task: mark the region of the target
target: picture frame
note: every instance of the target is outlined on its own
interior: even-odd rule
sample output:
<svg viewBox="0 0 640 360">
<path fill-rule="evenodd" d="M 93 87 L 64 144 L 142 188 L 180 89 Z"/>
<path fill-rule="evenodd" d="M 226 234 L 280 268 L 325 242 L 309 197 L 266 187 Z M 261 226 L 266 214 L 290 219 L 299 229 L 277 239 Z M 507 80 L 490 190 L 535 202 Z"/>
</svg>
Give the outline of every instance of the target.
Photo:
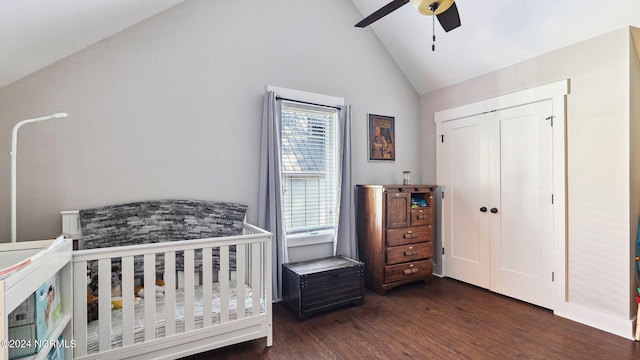
<svg viewBox="0 0 640 360">
<path fill-rule="evenodd" d="M 368 114 L 368 157 L 369 161 L 395 161 L 395 118 L 391 116 L 387 116 L 374 114 Z"/>
</svg>

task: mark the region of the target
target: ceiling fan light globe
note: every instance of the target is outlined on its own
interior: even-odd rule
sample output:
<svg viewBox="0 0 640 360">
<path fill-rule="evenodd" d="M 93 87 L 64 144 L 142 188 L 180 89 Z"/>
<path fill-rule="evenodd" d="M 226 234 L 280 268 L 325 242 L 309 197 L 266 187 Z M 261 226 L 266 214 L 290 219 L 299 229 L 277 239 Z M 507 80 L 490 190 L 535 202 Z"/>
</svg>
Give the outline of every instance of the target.
<svg viewBox="0 0 640 360">
<path fill-rule="evenodd" d="M 410 0 L 411 3 L 418 12 L 423 15 L 437 15 L 445 11 L 453 4 L 454 0 Z M 438 5 L 434 13 L 431 9 L 431 4 L 435 4 L 434 3 Z"/>
</svg>

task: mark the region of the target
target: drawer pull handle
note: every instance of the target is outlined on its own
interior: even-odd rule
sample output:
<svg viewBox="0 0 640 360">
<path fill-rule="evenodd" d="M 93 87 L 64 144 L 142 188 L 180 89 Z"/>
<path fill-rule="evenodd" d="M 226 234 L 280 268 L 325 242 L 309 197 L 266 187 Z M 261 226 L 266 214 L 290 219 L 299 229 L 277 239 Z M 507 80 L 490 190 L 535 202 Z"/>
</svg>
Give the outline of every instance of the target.
<svg viewBox="0 0 640 360">
<path fill-rule="evenodd" d="M 410 275 L 410 274 L 418 272 L 420 270 L 416 267 L 409 269 L 402 270 L 404 271 L 402 272 L 406 275 Z"/>
<path fill-rule="evenodd" d="M 424 220 L 426 218 L 425 215 L 419 214 L 421 215 L 417 215 L 417 219 L 420 220 Z"/>
<path fill-rule="evenodd" d="M 405 239 L 409 239 L 417 237 L 414 235 L 416 234 L 414 234 L 410 231 L 406 233 L 405 232 L 404 237 Z"/>
<path fill-rule="evenodd" d="M 404 254 L 405 256 L 409 256 L 416 255 L 416 251 L 414 250 L 410 250 L 412 251 L 405 251 Z"/>
</svg>

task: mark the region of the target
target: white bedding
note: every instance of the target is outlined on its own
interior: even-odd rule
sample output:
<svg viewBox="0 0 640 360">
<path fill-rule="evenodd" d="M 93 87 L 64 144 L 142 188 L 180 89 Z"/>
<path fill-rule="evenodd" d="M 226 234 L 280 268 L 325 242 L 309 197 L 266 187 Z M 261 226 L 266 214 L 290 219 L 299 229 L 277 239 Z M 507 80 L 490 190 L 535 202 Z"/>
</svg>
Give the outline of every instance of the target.
<svg viewBox="0 0 640 360">
<path fill-rule="evenodd" d="M 122 309 L 115 309 L 111 311 L 112 322 L 111 331 L 111 348 L 122 347 Z M 144 299 L 134 306 L 134 343 L 144 342 Z M 87 329 L 87 354 L 99 352 L 98 331 L 99 320 L 89 322 Z M 184 293 L 183 289 L 176 289 L 176 333 L 184 333 Z M 164 337 L 165 329 L 165 320 L 164 297 L 156 297 L 156 319 L 155 324 L 157 337 Z M 202 286 L 196 286 L 195 291 L 195 305 L 194 309 L 195 319 L 195 329 L 202 328 L 203 321 Z M 213 283 L 212 307 L 213 311 L 212 320 L 214 324 L 220 322 L 220 296 L 219 283 Z M 235 284 L 231 282 L 230 286 L 229 315 L 230 319 L 236 319 L 237 298 L 235 288 Z M 252 289 L 245 285 L 245 315 L 250 315 L 252 308 Z M 261 298 L 261 312 L 264 312 L 263 301 Z"/>
</svg>

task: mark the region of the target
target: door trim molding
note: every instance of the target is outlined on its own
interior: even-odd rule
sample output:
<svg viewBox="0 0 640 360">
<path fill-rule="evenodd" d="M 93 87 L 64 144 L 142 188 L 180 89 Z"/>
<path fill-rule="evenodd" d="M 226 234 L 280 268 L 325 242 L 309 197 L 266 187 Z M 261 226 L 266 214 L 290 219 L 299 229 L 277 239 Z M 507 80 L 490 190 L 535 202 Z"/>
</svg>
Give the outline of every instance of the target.
<svg viewBox="0 0 640 360">
<path fill-rule="evenodd" d="M 565 79 L 560 81 L 492 98 L 440 111 L 434 113 L 434 121 L 436 124 L 447 121 L 481 114 L 487 112 L 494 111 L 527 104 L 549 99 L 554 100 L 569 94 L 569 80 Z M 555 108 L 556 105 L 554 101 L 554 115 L 558 115 Z M 564 108 L 564 101 L 561 106 Z"/>
<path fill-rule="evenodd" d="M 567 234 L 566 221 L 567 217 L 566 202 L 566 165 L 565 161 L 566 147 L 565 137 L 566 121 L 566 105 L 565 96 L 570 93 L 570 83 L 568 78 L 559 81 L 512 93 L 440 111 L 434 113 L 434 121 L 436 125 L 436 179 L 442 190 L 446 192 L 446 184 L 443 178 L 443 145 L 439 138 L 443 133 L 443 123 L 449 121 L 490 112 L 551 99 L 554 119 L 552 132 L 553 162 L 554 212 L 553 219 L 553 270 L 555 274 L 555 280 L 553 286 L 553 311 L 562 310 L 568 301 L 567 278 Z M 442 273 L 446 276 L 446 264 L 443 260 Z M 444 226 L 442 218 L 440 226 Z M 443 239 L 439 239 L 441 245 Z"/>
</svg>

